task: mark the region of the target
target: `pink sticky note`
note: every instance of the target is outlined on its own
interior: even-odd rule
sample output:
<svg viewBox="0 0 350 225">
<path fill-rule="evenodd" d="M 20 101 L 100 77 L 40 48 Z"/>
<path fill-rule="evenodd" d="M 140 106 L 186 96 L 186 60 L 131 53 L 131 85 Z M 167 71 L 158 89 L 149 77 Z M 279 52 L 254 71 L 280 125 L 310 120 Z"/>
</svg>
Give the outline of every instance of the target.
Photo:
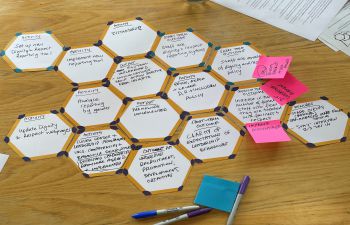
<svg viewBox="0 0 350 225">
<path fill-rule="evenodd" d="M 288 70 L 290 64 L 292 60 L 292 56 L 271 57 L 264 56 L 260 56 L 260 57 L 254 72 L 253 75 L 254 78 L 271 79 L 277 79 L 284 78 Z"/>
<path fill-rule="evenodd" d="M 268 81 L 268 82 L 261 86 L 261 90 L 262 90 L 271 97 L 278 103 L 281 105 L 287 104 L 286 103 L 293 100 L 304 93 L 308 91 L 308 88 L 291 74 L 288 71 L 283 79 L 276 79 Z"/>
<path fill-rule="evenodd" d="M 282 127 L 279 120 L 273 120 L 269 121 L 264 121 L 260 122 L 248 123 L 247 122 L 246 127 L 250 134 L 253 138 L 256 143 L 260 143 L 279 142 L 284 142 L 289 141 L 291 140 Z"/>
</svg>

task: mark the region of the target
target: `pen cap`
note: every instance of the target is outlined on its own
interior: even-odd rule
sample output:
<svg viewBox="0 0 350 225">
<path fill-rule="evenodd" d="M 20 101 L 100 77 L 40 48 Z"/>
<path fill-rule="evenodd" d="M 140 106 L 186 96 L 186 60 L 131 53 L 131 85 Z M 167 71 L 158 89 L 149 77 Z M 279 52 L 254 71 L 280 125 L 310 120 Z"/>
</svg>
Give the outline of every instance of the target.
<svg viewBox="0 0 350 225">
<path fill-rule="evenodd" d="M 244 177 L 241 182 L 240 189 L 239 187 L 239 192 L 237 193 L 241 194 L 244 194 L 249 183 L 250 179 L 250 177 L 248 176 L 244 176 Z"/>
<path fill-rule="evenodd" d="M 192 211 L 188 213 L 187 214 L 189 218 L 192 217 L 198 216 L 209 212 L 213 209 L 209 208 L 202 208 L 200 209 L 199 209 Z"/>
</svg>

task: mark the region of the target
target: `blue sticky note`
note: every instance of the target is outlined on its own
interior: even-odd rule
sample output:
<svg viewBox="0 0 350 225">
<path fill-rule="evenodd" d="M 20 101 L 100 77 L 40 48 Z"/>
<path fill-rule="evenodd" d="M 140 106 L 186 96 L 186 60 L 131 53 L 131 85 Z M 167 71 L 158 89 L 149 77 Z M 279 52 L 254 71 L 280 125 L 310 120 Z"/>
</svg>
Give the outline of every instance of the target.
<svg viewBox="0 0 350 225">
<path fill-rule="evenodd" d="M 194 203 L 200 205 L 208 207 L 227 212 L 231 212 L 234 203 L 237 196 L 240 184 L 239 182 L 235 182 L 211 176 L 205 175 L 195 198 Z"/>
</svg>

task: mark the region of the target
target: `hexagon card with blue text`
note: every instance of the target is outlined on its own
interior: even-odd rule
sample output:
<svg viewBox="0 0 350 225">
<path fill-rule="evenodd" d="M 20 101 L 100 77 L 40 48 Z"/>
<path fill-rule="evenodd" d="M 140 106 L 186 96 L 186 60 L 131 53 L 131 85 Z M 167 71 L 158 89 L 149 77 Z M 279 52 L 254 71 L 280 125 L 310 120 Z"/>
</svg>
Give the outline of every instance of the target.
<svg viewBox="0 0 350 225">
<path fill-rule="evenodd" d="M 111 125 L 111 128 L 90 127 L 75 136 L 68 150 L 67 150 L 69 157 L 82 173 L 85 177 L 89 177 L 114 174 L 123 172 L 123 166 L 131 150 L 131 143 L 117 127 Z"/>
<path fill-rule="evenodd" d="M 176 130 L 182 121 L 179 114 L 180 112 L 173 108 L 166 100 L 159 97 L 152 98 L 136 100 L 129 102 L 120 118 L 120 123 L 118 124 L 121 128 L 134 142 L 161 141 L 165 140 L 169 140 Z"/>
<path fill-rule="evenodd" d="M 190 68 L 200 67 L 204 66 L 207 59 L 211 50 L 212 44 L 206 40 L 191 28 L 188 28 L 186 31 L 170 33 L 165 34 L 158 32 L 159 36 L 157 40 L 153 50 L 156 56 L 160 58 L 164 62 L 165 62 L 167 67 L 178 70 Z"/>
<path fill-rule="evenodd" d="M 158 62 L 152 58 L 150 59 L 143 56 L 141 57 L 137 57 L 130 59 L 123 60 L 117 64 L 115 64 L 108 75 L 111 85 L 110 87 L 118 93 L 118 90 L 124 98 L 127 97 L 134 99 L 154 97 L 158 93 L 162 91 L 165 87 L 167 83 L 169 77 L 165 68 Z"/>
<path fill-rule="evenodd" d="M 65 48 L 65 51 L 59 59 L 57 65 L 54 69 L 59 72 L 62 77 L 70 83 L 75 83 L 80 85 L 96 83 L 101 82 L 107 75 L 113 64 L 113 60 L 112 56 L 99 47 L 91 45 L 92 46 L 84 46 L 68 48 Z"/>
<path fill-rule="evenodd" d="M 136 19 L 132 19 L 117 21 L 112 21 L 108 22 L 108 26 L 98 43 L 104 48 L 111 52 L 115 56 L 128 57 L 138 55 L 143 55 L 149 51 L 150 51 L 152 47 L 157 36 L 157 33 L 155 29 L 141 18 L 137 17 Z"/>
<path fill-rule="evenodd" d="M 191 156 L 192 164 L 224 159 L 234 159 L 245 134 L 245 132 L 223 114 L 221 113 L 208 113 L 210 114 L 195 115 L 185 122 L 184 129 L 179 139 L 180 142 L 179 147 L 187 152 Z"/>
<path fill-rule="evenodd" d="M 256 82 L 257 78 L 253 78 L 253 74 L 257 63 L 261 54 L 261 52 L 247 42 L 242 43 L 244 44 L 234 44 L 215 47 L 215 50 L 211 56 L 208 63 L 211 70 L 222 78 L 225 82 L 229 82 L 238 85 L 251 82 Z"/>
<path fill-rule="evenodd" d="M 146 195 L 156 194 L 168 192 L 181 191 L 184 183 L 189 174 L 191 167 L 190 159 L 175 146 L 170 145 L 166 143 L 159 143 L 159 144 L 139 146 L 135 147 L 139 150 L 133 150 L 130 154 L 130 161 L 129 159 L 126 166 L 127 170 L 127 176 L 136 187 Z"/>
<path fill-rule="evenodd" d="M 58 57 L 63 50 L 63 46 L 58 40 L 52 33 L 51 31 L 43 31 L 39 32 L 33 32 L 17 33 L 16 35 L 0 54 L 3 58 L 10 66 L 15 72 L 32 71 L 49 70 L 53 70 L 53 67 Z"/>
<path fill-rule="evenodd" d="M 113 121 L 122 111 L 124 105 L 121 99 L 111 91 L 108 87 L 100 86 L 84 86 L 86 87 L 73 88 L 72 93 L 68 97 L 64 105 L 61 109 L 61 112 L 75 125 L 86 126 L 107 125 Z"/>
<path fill-rule="evenodd" d="M 287 108 L 285 105 L 281 106 L 268 95 L 260 89 L 261 83 L 256 84 L 248 85 L 237 87 L 231 87 L 231 90 L 225 102 L 224 110 L 230 118 L 234 119 L 239 125 L 243 126 L 247 123 L 266 121 L 273 120 L 283 120 Z"/>
<path fill-rule="evenodd" d="M 225 90 L 225 83 L 218 79 L 216 75 L 210 72 L 199 70 L 194 71 L 190 71 L 181 73 L 175 73 L 171 79 L 165 92 L 166 92 L 172 105 L 179 108 L 184 111 L 188 112 L 192 115 L 200 113 L 208 112 L 213 111 L 219 106 L 219 107 L 223 105 L 227 93 Z"/>
<path fill-rule="evenodd" d="M 324 96 L 319 99 L 309 99 L 290 102 L 289 106 L 283 126 L 289 132 L 309 147 L 313 147 L 346 141 L 349 129 L 350 121 L 350 113 L 346 114 L 340 107 L 338 107 L 326 97 Z"/>
<path fill-rule="evenodd" d="M 57 110 L 51 110 L 50 112 L 46 112 L 20 115 L 8 135 L 5 139 L 5 142 L 9 144 L 12 149 L 26 161 L 54 157 L 60 152 L 66 150 L 74 135 L 72 131 L 72 126 Z"/>
</svg>

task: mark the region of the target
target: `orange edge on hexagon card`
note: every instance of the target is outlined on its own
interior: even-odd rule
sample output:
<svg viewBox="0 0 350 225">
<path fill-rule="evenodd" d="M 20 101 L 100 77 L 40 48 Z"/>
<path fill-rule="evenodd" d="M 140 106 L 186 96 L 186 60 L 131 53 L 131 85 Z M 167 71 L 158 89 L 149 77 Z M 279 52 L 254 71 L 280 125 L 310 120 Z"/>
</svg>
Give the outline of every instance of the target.
<svg viewBox="0 0 350 225">
<path fill-rule="evenodd" d="M 157 95 L 155 94 L 151 94 L 147 95 L 140 96 L 134 97 L 131 98 L 134 100 L 140 100 L 152 98 L 157 97 Z"/>
<path fill-rule="evenodd" d="M 144 58 L 145 54 L 146 53 L 140 53 L 140 54 L 125 56 L 123 56 L 123 61 L 124 59 L 127 60 L 134 60 L 142 58 Z"/>
<path fill-rule="evenodd" d="M 169 65 L 161 59 L 156 55 L 152 58 L 152 59 L 157 62 L 158 62 L 158 65 L 161 65 L 162 68 L 165 68 L 165 72 L 166 71 L 170 68 L 172 67 Z"/>
<path fill-rule="evenodd" d="M 92 173 L 87 173 L 90 179 L 91 178 L 105 176 L 111 176 L 116 174 L 115 172 L 117 171 L 113 170 L 111 171 L 100 172 Z"/>
<path fill-rule="evenodd" d="M 180 149 L 181 149 L 182 152 L 188 156 L 189 160 L 196 159 L 196 158 L 185 146 L 180 143 L 176 146 Z"/>
<path fill-rule="evenodd" d="M 125 134 L 129 139 L 134 138 L 130 132 L 128 130 L 122 123 L 123 122 L 119 122 L 118 124 L 118 128 L 119 126 L 120 128 Z"/>
<path fill-rule="evenodd" d="M 73 164 L 77 171 L 78 172 L 83 172 L 81 169 L 73 159 L 69 156 L 67 157 L 72 164 Z"/>
<path fill-rule="evenodd" d="M 129 180 L 136 188 L 142 192 L 145 191 L 143 187 L 129 174 L 127 175 L 127 179 L 129 179 Z"/>
<path fill-rule="evenodd" d="M 181 133 L 183 132 L 185 121 L 187 119 L 184 119 L 177 127 L 175 131 L 172 135 L 170 141 L 175 141 L 179 138 Z"/>
<path fill-rule="evenodd" d="M 24 157 L 26 156 L 24 155 L 23 154 L 15 145 L 11 143 L 11 138 L 10 141 L 7 143 L 14 152 L 18 154 L 16 155 L 18 155 L 23 158 Z"/>
<path fill-rule="evenodd" d="M 140 143 L 147 142 L 159 142 L 164 141 L 164 138 L 140 138 L 142 139 L 138 139 Z"/>
<path fill-rule="evenodd" d="M 122 100 L 127 97 L 124 93 L 123 93 L 116 87 L 111 83 L 109 87 L 108 87 L 110 90 L 111 91 L 120 99 Z"/>
<path fill-rule="evenodd" d="M 121 118 L 121 117 L 124 113 L 128 106 L 129 105 L 126 105 L 122 104 L 118 111 L 117 115 L 115 116 L 113 121 L 111 121 L 111 122 L 115 121 L 120 118 Z"/>
<path fill-rule="evenodd" d="M 173 107 L 174 110 L 179 114 L 181 114 L 183 111 L 183 109 L 179 106 L 172 100 L 169 98 L 165 100 L 167 101 L 166 102 L 172 107 Z"/>
<path fill-rule="evenodd" d="M 6 55 L 5 53 L 5 55 L 1 57 L 10 67 L 10 68 L 14 70 L 15 68 L 16 70 L 16 67 L 12 62 Z"/>
<path fill-rule="evenodd" d="M 205 54 L 202 59 L 202 62 L 206 63 L 204 64 L 206 65 L 208 61 L 209 57 L 210 53 L 211 55 L 212 50 L 212 46 L 208 46 L 207 50 L 206 50 Z M 208 39 L 202 36 L 202 35 L 195 31 L 191 32 L 203 41 L 208 45 L 209 41 Z M 203 65 L 202 67 L 204 67 Z"/>
<path fill-rule="evenodd" d="M 129 153 L 129 154 L 126 160 L 125 159 L 124 168 L 128 170 L 130 167 L 133 161 L 137 154 L 138 150 L 131 150 Z"/>
<path fill-rule="evenodd" d="M 107 74 L 106 78 L 107 78 L 111 81 L 112 78 L 116 69 L 117 69 L 118 63 L 117 65 L 114 61 L 113 63 Z"/>
<path fill-rule="evenodd" d="M 169 136 L 173 136 L 176 132 L 179 127 L 183 121 L 184 120 L 179 119 L 172 129 L 169 135 Z"/>
<path fill-rule="evenodd" d="M 170 106 L 178 113 L 181 114 L 184 110 L 171 99 L 169 98 L 168 97 L 167 101 Z"/>
<path fill-rule="evenodd" d="M 104 51 L 109 53 L 109 54 L 113 56 L 112 58 L 117 57 L 115 56 L 119 56 L 117 54 L 104 44 L 103 43 L 100 47 L 104 49 Z"/>
<path fill-rule="evenodd" d="M 191 111 L 189 112 L 191 116 L 199 114 L 201 115 L 206 114 L 212 112 L 216 111 L 215 110 L 215 108 L 210 108 L 212 109 L 199 110 Z"/>
<path fill-rule="evenodd" d="M 116 131 L 119 136 L 121 136 L 130 146 L 134 143 L 130 140 L 131 139 L 127 137 L 127 136 L 120 127 L 119 128 L 117 124 L 118 129 Z"/>
<path fill-rule="evenodd" d="M 175 77 L 174 77 L 170 75 L 167 76 L 169 77 L 168 80 L 166 87 L 165 85 L 164 92 L 168 94 L 170 90 L 170 89 L 173 84 L 175 80 Z"/>
<path fill-rule="evenodd" d="M 285 103 L 284 108 L 281 115 L 279 120 L 283 123 L 285 118 L 287 115 L 288 110 L 290 106 L 287 104 L 286 105 Z"/>
</svg>

